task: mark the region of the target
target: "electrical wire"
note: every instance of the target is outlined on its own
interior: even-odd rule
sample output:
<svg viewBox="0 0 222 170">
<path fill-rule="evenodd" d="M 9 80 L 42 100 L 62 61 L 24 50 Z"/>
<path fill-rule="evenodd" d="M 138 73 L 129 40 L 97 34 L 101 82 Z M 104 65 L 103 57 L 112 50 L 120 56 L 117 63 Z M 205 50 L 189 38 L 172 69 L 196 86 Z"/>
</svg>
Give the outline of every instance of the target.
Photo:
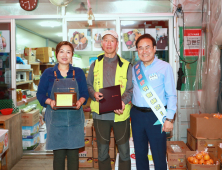
<svg viewBox="0 0 222 170">
<path fill-rule="evenodd" d="M 175 41 L 174 30 L 173 33 L 174 44 L 177 54 L 181 61 L 185 63 L 186 64 L 191 64 L 195 63 L 198 59 L 199 57 L 194 61 L 190 62 L 186 61 L 182 58 L 178 52 Z M 185 29 L 184 24 L 184 13 L 182 9 L 181 12 L 181 13 L 183 17 L 183 37 L 184 35 L 184 27 Z M 177 9 L 174 13 L 174 18 L 175 16 L 175 15 L 177 11 Z M 174 20 L 173 21 L 174 23 Z"/>
</svg>

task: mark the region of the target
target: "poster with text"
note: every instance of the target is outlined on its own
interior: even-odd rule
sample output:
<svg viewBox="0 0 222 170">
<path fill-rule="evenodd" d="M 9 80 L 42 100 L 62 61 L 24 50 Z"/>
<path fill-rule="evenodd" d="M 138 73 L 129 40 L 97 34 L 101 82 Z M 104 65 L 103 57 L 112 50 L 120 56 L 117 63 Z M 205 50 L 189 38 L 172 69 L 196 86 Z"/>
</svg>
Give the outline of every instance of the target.
<svg viewBox="0 0 222 170">
<path fill-rule="evenodd" d="M 68 34 L 69 40 L 72 44 L 76 52 L 77 51 L 91 51 L 91 29 L 69 29 Z"/>
<path fill-rule="evenodd" d="M 9 53 L 10 51 L 10 34 L 9 30 L 0 30 L 0 52 L 2 52 Z"/>
<path fill-rule="evenodd" d="M 168 39 L 167 28 L 156 28 L 156 38 L 157 50 L 168 50 Z"/>
<path fill-rule="evenodd" d="M 184 56 L 199 56 L 200 51 L 201 39 L 201 33 L 202 35 L 201 29 L 185 29 L 184 32 Z M 202 49 L 202 56 L 206 55 L 204 53 L 204 49 Z"/>
<path fill-rule="evenodd" d="M 112 28 L 105 28 L 103 29 L 92 29 L 93 43 L 93 51 L 102 51 L 101 44 L 102 38 L 101 36 L 104 31 L 109 30 L 116 30 Z"/>
<path fill-rule="evenodd" d="M 135 46 L 136 41 L 138 38 L 139 37 L 144 34 L 144 29 L 122 29 L 123 38 L 122 47 L 122 51 L 136 51 L 136 44 Z"/>
</svg>

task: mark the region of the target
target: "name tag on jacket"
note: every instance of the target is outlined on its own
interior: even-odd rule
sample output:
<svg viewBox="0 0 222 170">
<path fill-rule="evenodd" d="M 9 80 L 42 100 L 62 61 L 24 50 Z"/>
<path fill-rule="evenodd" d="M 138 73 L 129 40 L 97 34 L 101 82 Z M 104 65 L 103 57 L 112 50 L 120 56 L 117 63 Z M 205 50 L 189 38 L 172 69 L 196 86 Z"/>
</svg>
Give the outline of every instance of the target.
<svg viewBox="0 0 222 170">
<path fill-rule="evenodd" d="M 154 73 L 150 75 L 149 76 L 150 81 L 157 79 L 158 79 L 158 77 L 156 73 Z"/>
</svg>

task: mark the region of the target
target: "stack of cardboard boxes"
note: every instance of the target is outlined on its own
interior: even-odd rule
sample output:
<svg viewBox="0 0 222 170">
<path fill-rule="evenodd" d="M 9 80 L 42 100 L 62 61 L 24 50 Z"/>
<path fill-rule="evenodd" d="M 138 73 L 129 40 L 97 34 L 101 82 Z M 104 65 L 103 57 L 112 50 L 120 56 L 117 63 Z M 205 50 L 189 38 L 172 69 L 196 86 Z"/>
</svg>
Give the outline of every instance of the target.
<svg viewBox="0 0 222 170">
<path fill-rule="evenodd" d="M 197 152 L 195 151 L 205 151 L 206 148 L 210 156 L 214 161 L 214 162 L 219 161 L 217 158 L 220 150 L 219 143 L 222 143 L 222 133 L 220 133 L 220 129 L 222 129 L 222 119 L 218 119 L 213 116 L 215 114 L 191 114 L 190 117 L 190 129 L 187 129 L 187 146 L 193 151 L 191 152 L 187 152 L 186 156 L 188 157 Z M 187 164 L 188 170 L 192 170 L 197 169 L 197 170 L 201 169 L 202 170 L 206 169 L 211 170 L 219 170 L 219 165 L 199 165 L 191 164 L 191 163 L 187 161 Z"/>
<path fill-rule="evenodd" d="M 109 148 L 109 152 L 111 164 L 112 169 L 116 168 L 115 167 L 116 150 L 115 145 L 114 134 L 113 129 L 111 129 L 110 140 Z M 98 151 L 97 142 L 95 130 L 95 128 L 93 125 L 93 167 L 96 169 L 98 169 Z"/>
<path fill-rule="evenodd" d="M 27 61 L 28 59 L 28 64 L 36 62 L 36 59 L 38 59 L 43 63 L 48 63 L 52 62 L 54 54 L 53 53 L 52 47 L 41 47 L 37 48 L 25 48 L 24 51 L 24 57 Z"/>
<path fill-rule="evenodd" d="M 27 113 L 22 113 L 22 136 L 23 150 L 31 150 L 35 149 L 38 145 L 40 141 L 39 128 L 39 110 L 37 109 L 34 110 Z"/>
<path fill-rule="evenodd" d="M 79 152 L 79 167 L 93 167 L 93 160 L 92 155 L 93 157 L 92 150 L 92 140 L 93 136 L 92 135 L 93 119 L 85 119 L 84 127 L 85 141 L 85 147 L 80 149 Z"/>
</svg>

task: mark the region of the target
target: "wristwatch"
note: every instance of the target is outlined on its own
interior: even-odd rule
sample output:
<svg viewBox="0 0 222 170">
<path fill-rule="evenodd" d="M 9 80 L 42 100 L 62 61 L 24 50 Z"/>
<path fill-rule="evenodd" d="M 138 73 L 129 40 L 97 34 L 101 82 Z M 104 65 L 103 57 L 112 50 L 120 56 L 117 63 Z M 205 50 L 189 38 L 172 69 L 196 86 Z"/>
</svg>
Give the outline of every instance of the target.
<svg viewBox="0 0 222 170">
<path fill-rule="evenodd" d="M 172 119 L 166 118 L 166 120 L 172 123 L 174 123 L 174 119 Z"/>
</svg>

